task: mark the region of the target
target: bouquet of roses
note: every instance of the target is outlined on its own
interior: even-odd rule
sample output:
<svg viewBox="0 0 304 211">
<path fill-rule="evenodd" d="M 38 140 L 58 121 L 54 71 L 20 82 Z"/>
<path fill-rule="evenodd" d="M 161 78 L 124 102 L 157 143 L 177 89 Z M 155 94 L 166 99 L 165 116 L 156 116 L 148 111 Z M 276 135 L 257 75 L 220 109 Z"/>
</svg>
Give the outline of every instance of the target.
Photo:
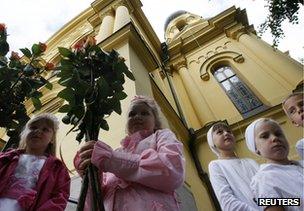
<svg viewBox="0 0 304 211">
<path fill-rule="evenodd" d="M 10 138 L 3 150 L 5 150 L 9 147 L 17 146 L 19 141 L 19 133 L 29 119 L 24 103 L 27 100 L 31 100 L 36 110 L 40 109 L 42 105 L 40 99 L 42 94 L 39 88 L 45 85 L 45 88 L 52 89 L 52 84 L 50 83 L 42 76 L 45 71 L 49 71 L 54 69 L 54 65 L 51 63 L 47 63 L 41 58 L 47 47 L 44 43 L 33 44 L 31 50 L 27 48 L 19 49 L 24 54 L 21 58 L 16 52 L 12 51 L 9 58 L 5 57 L 9 51 L 9 45 L 7 42 L 7 32 L 4 24 L 0 24 L 0 117 L 0 127 L 6 128 L 7 134 Z"/>
<path fill-rule="evenodd" d="M 124 62 L 125 61 L 114 49 L 110 52 L 106 52 L 99 47 L 93 37 L 85 37 L 79 41 L 70 49 L 60 47 L 59 50 L 61 56 L 60 65 L 60 72 L 57 76 L 61 78 L 58 83 L 65 87 L 62 91 L 58 93 L 58 97 L 65 99 L 67 103 L 60 108 L 59 112 L 67 113 L 62 120 L 65 124 L 73 124 L 71 131 L 79 131 L 76 139 L 80 142 L 85 137 L 86 140 L 93 140 L 97 141 L 100 128 L 105 130 L 109 130 L 108 124 L 105 118 L 109 116 L 113 111 L 121 115 L 121 106 L 120 101 L 127 97 L 123 85 L 125 81 L 125 74 L 129 79 L 134 80 L 133 76 Z M 78 210 L 83 210 L 84 201 L 88 186 L 89 180 L 91 184 L 93 193 L 93 200 L 94 210 L 103 210 L 103 206 L 99 199 L 101 194 L 98 175 L 94 166 L 89 166 L 88 172 L 84 176 L 80 199 L 78 205 Z"/>
</svg>

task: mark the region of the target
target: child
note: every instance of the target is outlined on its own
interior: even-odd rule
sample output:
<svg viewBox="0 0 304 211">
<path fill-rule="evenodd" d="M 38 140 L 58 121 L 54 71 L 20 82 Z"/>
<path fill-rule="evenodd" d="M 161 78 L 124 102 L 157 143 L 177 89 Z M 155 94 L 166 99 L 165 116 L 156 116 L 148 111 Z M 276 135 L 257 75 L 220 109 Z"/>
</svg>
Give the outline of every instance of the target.
<svg viewBox="0 0 304 211">
<path fill-rule="evenodd" d="M 131 211 L 138 210 L 161 210 L 165 211 L 180 210 L 179 205 L 175 197 L 175 190 L 183 184 L 184 179 L 185 167 L 183 153 L 183 146 L 169 129 L 161 129 L 158 107 L 155 101 L 149 98 L 142 96 L 136 96 L 131 102 L 130 108 L 128 114 L 127 126 L 126 128 L 128 136 L 121 141 L 121 148 L 114 150 L 102 141 L 92 142 L 87 142 L 80 150 L 74 161 L 76 169 L 81 173 L 86 169 L 87 165 L 91 162 L 98 167 L 101 172 L 102 189 L 104 196 L 104 205 L 106 211 L 119 210 Z"/>
<path fill-rule="evenodd" d="M 212 151 L 218 156 L 218 160 L 214 160 L 209 163 L 209 171 L 211 183 L 221 206 L 223 211 L 244 211 L 242 210 L 250 211 L 257 210 L 258 208 L 253 199 L 254 199 L 250 189 L 250 182 L 252 177 L 254 176 L 258 169 L 258 164 L 254 160 L 246 158 L 247 159 L 241 159 L 236 156 L 235 152 L 235 138 L 228 126 L 222 122 L 217 122 L 208 130 L 207 137 L 208 143 Z"/>
<path fill-rule="evenodd" d="M 58 129 L 58 121 L 54 115 L 46 113 L 35 116 L 29 120 L 21 134 L 20 139 L 19 149 L 13 149 L 7 152 L 0 153 L 0 210 L 19 211 L 24 210 L 28 211 L 45 210 L 64 210 L 66 206 L 69 195 L 70 183 L 70 178 L 67 170 L 61 161 L 55 157 L 56 141 L 56 133 Z"/>
<path fill-rule="evenodd" d="M 283 101 L 282 105 L 283 109 L 288 117 L 296 127 L 303 127 L 304 121 L 304 114 L 303 110 L 304 110 L 303 96 L 304 96 L 303 92 L 297 92 L 290 95 Z M 296 144 L 296 148 L 301 158 L 303 159 L 304 155 L 304 140 L 302 137 Z"/>
<path fill-rule="evenodd" d="M 247 146 L 248 146 L 249 150 L 266 159 L 266 163 L 261 165 L 259 170 L 256 175 L 252 179 L 251 184 L 251 188 L 256 199 L 261 198 L 300 198 L 300 206 L 284 206 L 277 204 L 279 206 L 272 206 L 264 207 L 266 211 L 275 210 L 286 210 L 284 211 L 293 210 L 303 210 L 304 185 L 303 178 L 304 177 L 303 168 L 298 162 L 288 160 L 289 146 L 285 136 L 281 128 L 277 122 L 271 119 L 266 118 L 262 118 L 255 121 L 248 126 L 245 133 Z"/>
</svg>

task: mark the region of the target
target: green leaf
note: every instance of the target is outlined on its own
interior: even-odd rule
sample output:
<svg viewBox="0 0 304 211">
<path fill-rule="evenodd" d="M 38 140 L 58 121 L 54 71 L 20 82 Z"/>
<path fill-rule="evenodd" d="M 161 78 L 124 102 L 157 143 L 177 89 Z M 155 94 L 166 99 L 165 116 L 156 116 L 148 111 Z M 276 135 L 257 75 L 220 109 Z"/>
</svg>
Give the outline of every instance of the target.
<svg viewBox="0 0 304 211">
<path fill-rule="evenodd" d="M 84 115 L 85 111 L 84 106 L 82 105 L 77 105 L 77 106 L 72 108 L 71 113 L 73 113 L 78 119 L 82 119 Z"/>
<path fill-rule="evenodd" d="M 48 81 L 46 81 L 46 83 L 45 87 L 50 90 L 52 90 L 53 86 L 53 84 Z"/>
<path fill-rule="evenodd" d="M 122 113 L 120 101 L 115 99 L 116 98 L 112 98 L 110 104 L 111 102 L 111 106 L 114 111 L 118 114 L 120 115 Z"/>
<path fill-rule="evenodd" d="M 74 86 L 77 93 L 79 95 L 83 97 L 86 96 L 87 92 L 92 91 L 92 89 L 89 83 L 88 83 L 83 80 L 79 79 L 78 83 Z"/>
<path fill-rule="evenodd" d="M 76 137 L 76 140 L 80 143 L 84 136 L 84 132 L 79 132 Z"/>
<path fill-rule="evenodd" d="M 122 92 L 118 92 L 114 94 L 114 97 L 120 100 L 122 100 L 126 98 L 127 96 L 127 94 L 125 92 L 121 91 Z"/>
<path fill-rule="evenodd" d="M 42 93 L 34 89 L 33 89 L 29 95 L 32 97 L 37 98 L 37 99 L 41 97 L 42 97 Z"/>
<path fill-rule="evenodd" d="M 69 124 L 70 122 L 70 116 L 66 115 L 62 118 L 62 122 L 65 124 Z"/>
<path fill-rule="evenodd" d="M 67 57 L 69 58 L 73 55 L 73 51 L 72 53 L 69 49 L 62 47 L 58 47 L 59 52 L 63 57 Z"/>
<path fill-rule="evenodd" d="M 134 81 L 135 81 L 135 78 L 131 71 L 128 70 L 128 68 L 124 68 L 123 70 L 126 76 L 130 79 Z"/>
<path fill-rule="evenodd" d="M 27 57 L 30 58 L 32 57 L 32 55 L 31 51 L 27 48 L 23 48 L 19 50 Z"/>
<path fill-rule="evenodd" d="M 108 96 L 108 93 L 110 88 L 106 80 L 101 76 L 98 80 L 97 82 L 99 94 L 102 98 L 104 98 Z"/>
<path fill-rule="evenodd" d="M 57 94 L 57 96 L 67 101 L 68 101 L 71 106 L 75 105 L 75 94 L 73 90 L 69 87 L 68 87 L 64 89 Z"/>
<path fill-rule="evenodd" d="M 71 108 L 69 104 L 66 104 L 61 107 L 60 108 L 58 111 L 60 113 L 68 113 L 69 112 Z"/>
<path fill-rule="evenodd" d="M 9 49 L 9 44 L 5 41 L 1 41 L 0 39 L 0 57 L 3 56 L 4 56 L 8 53 Z"/>
<path fill-rule="evenodd" d="M 39 45 L 38 44 L 34 44 L 33 43 L 32 48 L 33 55 L 37 56 L 41 54 L 41 50 Z"/>
<path fill-rule="evenodd" d="M 134 81 L 135 81 L 135 77 L 133 76 L 132 71 L 131 73 L 125 63 L 121 61 L 122 62 L 114 63 L 113 67 L 114 71 L 117 71 L 122 72 L 130 79 Z"/>
<path fill-rule="evenodd" d="M 101 128 L 107 131 L 109 130 L 109 126 L 106 120 L 102 119 L 100 122 L 100 128 Z"/>
<path fill-rule="evenodd" d="M 40 100 L 40 99 L 33 97 L 31 97 L 32 102 L 36 110 L 40 110 L 42 106 L 42 104 Z"/>
</svg>

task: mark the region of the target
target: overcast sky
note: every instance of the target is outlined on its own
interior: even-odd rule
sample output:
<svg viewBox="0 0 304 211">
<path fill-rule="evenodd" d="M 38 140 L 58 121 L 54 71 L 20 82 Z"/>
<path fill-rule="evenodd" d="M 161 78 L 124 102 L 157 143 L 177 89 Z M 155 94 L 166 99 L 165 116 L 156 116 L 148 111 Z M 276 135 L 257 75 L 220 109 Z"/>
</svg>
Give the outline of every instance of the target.
<svg viewBox="0 0 304 211">
<path fill-rule="evenodd" d="M 93 0 L 2 0 L 1 4 L 0 23 L 6 23 L 9 36 L 8 41 L 12 50 L 16 51 L 20 48 L 26 47 L 30 47 L 32 43 L 44 42 L 65 24 L 84 10 L 89 7 Z M 200 15 L 204 18 L 208 18 L 213 16 L 234 5 L 242 9 L 246 9 L 248 17 L 249 23 L 254 25 L 256 29 L 259 24 L 265 19 L 268 11 L 264 8 L 265 0 L 141 0 L 143 6 L 142 8 L 155 31 L 162 42 L 164 41 L 164 24 L 167 17 L 174 12 L 178 10 L 185 10 L 194 14 Z M 304 57 L 304 38 L 304 11 L 302 6 L 299 15 L 299 25 L 293 25 L 285 23 L 283 27 L 285 34 L 285 38 L 279 43 L 279 49 L 284 52 L 289 50 L 292 57 L 298 60 Z M 272 40 L 270 33 L 263 35 L 263 39 L 271 44 Z"/>
</svg>

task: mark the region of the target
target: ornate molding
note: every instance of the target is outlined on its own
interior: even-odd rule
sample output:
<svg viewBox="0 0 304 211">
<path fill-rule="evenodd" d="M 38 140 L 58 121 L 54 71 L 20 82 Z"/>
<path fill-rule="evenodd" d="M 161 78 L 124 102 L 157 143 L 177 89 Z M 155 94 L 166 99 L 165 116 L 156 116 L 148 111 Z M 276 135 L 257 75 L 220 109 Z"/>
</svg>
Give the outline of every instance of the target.
<svg viewBox="0 0 304 211">
<path fill-rule="evenodd" d="M 244 61 L 244 56 L 243 58 L 242 54 L 240 54 L 232 59 L 234 60 L 234 61 L 238 63 L 243 63 Z"/>
<path fill-rule="evenodd" d="M 241 25 L 238 25 L 234 26 L 225 30 L 227 37 L 231 38 L 238 41 L 240 36 L 244 34 L 248 34 L 249 32 L 245 26 Z"/>
<path fill-rule="evenodd" d="M 183 67 L 187 68 L 187 62 L 185 58 L 179 58 L 179 59 L 173 62 L 171 66 L 172 66 L 174 70 L 178 70 L 182 68 Z"/>
<path fill-rule="evenodd" d="M 235 62 L 239 63 L 243 63 L 245 59 L 244 58 L 242 55 L 242 54 L 232 51 L 223 51 L 208 58 L 204 61 L 200 68 L 200 76 L 202 80 L 207 81 L 210 79 L 210 72 L 213 65 L 217 63 L 225 60 L 227 61 L 232 60 Z"/>
<path fill-rule="evenodd" d="M 206 70 L 206 72 L 200 75 L 200 78 L 204 81 L 208 81 L 210 79 L 210 75 Z"/>
<path fill-rule="evenodd" d="M 103 21 L 104 17 L 109 16 L 115 17 L 115 9 L 112 7 L 108 7 L 110 8 L 106 8 L 108 9 L 99 13 L 99 18 L 100 16 L 101 21 Z"/>
<path fill-rule="evenodd" d="M 134 9 L 133 6 L 128 2 L 130 1 L 124 0 L 120 0 L 122 1 L 114 2 L 116 3 L 112 5 L 114 6 L 112 6 L 115 11 L 118 7 L 123 6 L 127 8 L 129 13 L 129 14 L 133 13 Z"/>
<path fill-rule="evenodd" d="M 166 75 L 164 71 L 162 69 L 161 71 L 160 69 L 159 74 L 162 79 L 166 78 Z"/>
</svg>

